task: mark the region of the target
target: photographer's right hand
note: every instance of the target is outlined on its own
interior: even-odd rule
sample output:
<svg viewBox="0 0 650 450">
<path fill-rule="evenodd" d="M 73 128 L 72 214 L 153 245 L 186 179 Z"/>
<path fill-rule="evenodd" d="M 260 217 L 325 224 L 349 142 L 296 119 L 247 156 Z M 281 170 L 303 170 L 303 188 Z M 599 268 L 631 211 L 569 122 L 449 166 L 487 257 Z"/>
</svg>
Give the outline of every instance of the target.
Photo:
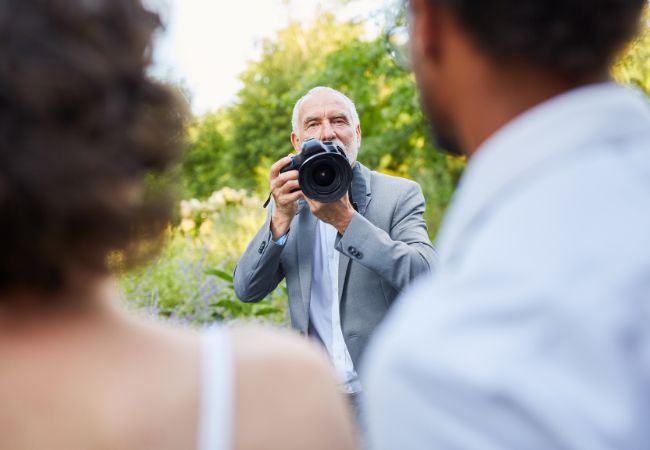
<svg viewBox="0 0 650 450">
<path fill-rule="evenodd" d="M 280 174 L 280 170 L 291 162 L 291 157 L 287 156 L 275 162 L 271 168 L 270 175 L 270 190 L 274 200 L 275 206 L 271 220 L 271 227 L 272 237 L 275 241 L 280 237 L 288 232 L 290 224 L 298 209 L 298 200 L 302 198 L 303 194 L 299 187 L 297 170 L 293 170 Z"/>
</svg>

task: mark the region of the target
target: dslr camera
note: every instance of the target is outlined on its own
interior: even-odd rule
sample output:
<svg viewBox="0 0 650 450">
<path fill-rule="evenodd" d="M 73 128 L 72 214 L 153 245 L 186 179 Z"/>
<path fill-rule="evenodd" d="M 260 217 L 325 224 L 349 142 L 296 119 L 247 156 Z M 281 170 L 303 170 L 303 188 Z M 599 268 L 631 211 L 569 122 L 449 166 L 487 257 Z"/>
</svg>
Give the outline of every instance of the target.
<svg viewBox="0 0 650 450">
<path fill-rule="evenodd" d="M 307 140 L 302 144 L 300 153 L 291 157 L 291 163 L 281 169 L 280 173 L 292 170 L 299 170 L 299 185 L 304 194 L 311 199 L 324 203 L 331 203 L 341 198 L 349 189 L 352 179 L 353 173 L 348 159 L 341 147 L 329 141 L 322 141 L 312 138 Z"/>
</svg>

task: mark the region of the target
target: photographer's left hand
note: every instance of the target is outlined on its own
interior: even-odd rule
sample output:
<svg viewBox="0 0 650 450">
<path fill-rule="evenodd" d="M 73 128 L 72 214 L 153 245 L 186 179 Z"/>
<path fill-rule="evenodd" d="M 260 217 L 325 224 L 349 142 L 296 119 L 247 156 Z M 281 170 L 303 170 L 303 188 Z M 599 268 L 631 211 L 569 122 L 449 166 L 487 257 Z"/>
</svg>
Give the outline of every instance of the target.
<svg viewBox="0 0 650 450">
<path fill-rule="evenodd" d="M 343 235 L 351 220 L 355 211 L 349 200 L 347 193 L 337 201 L 330 203 L 323 203 L 315 201 L 305 196 L 304 198 L 308 204 L 313 215 L 324 222 L 332 225 L 338 230 L 339 234 Z"/>
</svg>

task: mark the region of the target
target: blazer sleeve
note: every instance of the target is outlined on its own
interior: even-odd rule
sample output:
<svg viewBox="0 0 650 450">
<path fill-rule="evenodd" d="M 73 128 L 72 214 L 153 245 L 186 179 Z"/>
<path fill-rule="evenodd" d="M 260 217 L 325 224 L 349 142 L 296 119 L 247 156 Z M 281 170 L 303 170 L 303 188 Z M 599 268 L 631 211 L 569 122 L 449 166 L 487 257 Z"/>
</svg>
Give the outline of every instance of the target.
<svg viewBox="0 0 650 450">
<path fill-rule="evenodd" d="M 355 213 L 344 234 L 337 237 L 336 249 L 354 261 L 375 272 L 399 292 L 409 285 L 412 280 L 419 275 L 433 270 L 437 255 L 429 238 L 423 215 L 425 208 L 425 200 L 418 183 L 409 183 L 395 204 L 389 233 L 374 225 L 360 213 Z"/>
<path fill-rule="evenodd" d="M 233 284 L 236 296 L 243 302 L 259 302 L 275 289 L 280 282 L 285 276 L 281 266 L 281 255 L 286 243 L 279 245 L 272 240 L 270 225 L 273 205 L 271 201 L 266 220 L 247 248 L 235 267 Z"/>
</svg>

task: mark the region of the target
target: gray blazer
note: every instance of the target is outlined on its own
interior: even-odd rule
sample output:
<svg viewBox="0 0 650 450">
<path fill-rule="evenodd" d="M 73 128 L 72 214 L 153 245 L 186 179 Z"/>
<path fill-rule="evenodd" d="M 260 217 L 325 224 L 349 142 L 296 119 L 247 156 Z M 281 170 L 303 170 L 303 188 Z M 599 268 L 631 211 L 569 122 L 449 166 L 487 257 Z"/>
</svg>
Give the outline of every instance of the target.
<svg viewBox="0 0 650 450">
<path fill-rule="evenodd" d="M 412 181 L 375 172 L 357 163 L 355 167 L 351 191 L 357 210 L 343 236 L 338 234 L 335 245 L 339 253 L 339 296 L 342 332 L 355 367 L 359 367 L 359 360 L 372 332 L 385 315 L 395 298 L 415 277 L 432 269 L 435 258 L 435 251 L 428 237 L 426 224 L 422 216 L 425 209 L 425 201 L 419 185 Z M 305 202 L 301 201 L 284 245 L 277 245 L 271 239 L 270 224 L 273 202 L 270 206 L 266 221 L 251 242 L 235 268 L 234 283 L 236 295 L 244 302 L 259 302 L 286 277 L 287 283 L 289 308 L 292 326 L 306 335 L 309 328 L 309 307 L 312 277 L 313 253 L 317 220 Z"/>
</svg>

